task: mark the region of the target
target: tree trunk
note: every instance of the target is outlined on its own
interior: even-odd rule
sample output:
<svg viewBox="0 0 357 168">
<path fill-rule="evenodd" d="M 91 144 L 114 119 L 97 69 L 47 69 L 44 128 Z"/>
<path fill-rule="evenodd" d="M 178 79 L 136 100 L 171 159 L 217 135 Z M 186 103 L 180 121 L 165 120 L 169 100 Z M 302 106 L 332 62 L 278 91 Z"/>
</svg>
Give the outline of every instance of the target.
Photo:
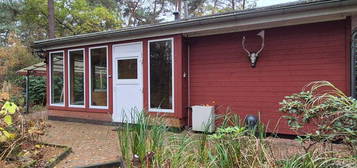
<svg viewBox="0 0 357 168">
<path fill-rule="evenodd" d="M 235 9 L 235 0 L 233 0 L 231 2 L 233 12 Z"/>
<path fill-rule="evenodd" d="M 181 15 L 181 0 L 176 0 L 176 7 L 177 13 L 178 11 Z"/>
<path fill-rule="evenodd" d="M 55 25 L 54 8 L 54 0 L 48 0 L 48 38 L 50 39 L 55 38 Z"/>
</svg>

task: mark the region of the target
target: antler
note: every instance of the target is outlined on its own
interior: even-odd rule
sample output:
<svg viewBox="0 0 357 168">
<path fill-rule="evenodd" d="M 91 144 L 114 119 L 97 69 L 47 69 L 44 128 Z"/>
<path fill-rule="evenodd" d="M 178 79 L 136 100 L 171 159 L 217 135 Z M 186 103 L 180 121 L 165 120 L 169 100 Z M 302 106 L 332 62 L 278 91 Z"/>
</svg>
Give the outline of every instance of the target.
<svg viewBox="0 0 357 168">
<path fill-rule="evenodd" d="M 244 35 L 242 41 L 242 46 L 244 50 L 244 51 L 248 53 L 248 57 L 250 54 L 249 50 L 246 49 L 245 44 L 245 39 L 246 39 Z"/>
<path fill-rule="evenodd" d="M 265 36 L 265 32 L 263 29 L 261 32 L 257 34 L 257 35 L 261 37 L 262 41 L 261 47 L 257 52 L 258 56 L 260 53 L 264 48 L 265 42 L 265 38 L 264 40 Z"/>
</svg>

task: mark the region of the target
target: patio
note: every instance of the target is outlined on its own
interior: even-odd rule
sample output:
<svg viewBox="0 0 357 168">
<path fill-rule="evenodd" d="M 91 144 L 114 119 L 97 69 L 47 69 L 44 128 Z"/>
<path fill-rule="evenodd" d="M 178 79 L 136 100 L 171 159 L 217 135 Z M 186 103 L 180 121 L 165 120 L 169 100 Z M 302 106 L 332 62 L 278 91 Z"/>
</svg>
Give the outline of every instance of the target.
<svg viewBox="0 0 357 168">
<path fill-rule="evenodd" d="M 110 126 L 90 124 L 72 122 L 56 121 L 48 120 L 48 123 L 51 125 L 46 136 L 42 137 L 42 141 L 53 144 L 58 144 L 65 145 L 71 147 L 73 152 L 69 155 L 56 166 L 58 168 L 65 168 L 79 166 L 83 166 L 92 164 L 105 162 L 112 161 L 119 157 L 119 152 L 117 144 L 117 136 L 116 132 L 112 131 L 114 127 Z M 35 113 L 31 113 L 29 117 L 46 119 L 47 117 L 46 112 L 39 112 Z"/>
</svg>

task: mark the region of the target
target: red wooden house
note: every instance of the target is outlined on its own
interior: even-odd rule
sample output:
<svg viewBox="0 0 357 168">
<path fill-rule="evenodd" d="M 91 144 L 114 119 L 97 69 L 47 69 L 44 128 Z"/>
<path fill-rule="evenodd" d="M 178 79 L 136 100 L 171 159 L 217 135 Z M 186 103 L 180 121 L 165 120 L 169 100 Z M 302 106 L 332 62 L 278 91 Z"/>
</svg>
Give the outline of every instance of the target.
<svg viewBox="0 0 357 168">
<path fill-rule="evenodd" d="M 214 103 L 217 108 L 216 113 L 224 113 L 228 107 L 234 112 L 244 117 L 248 114 L 260 114 L 262 121 L 269 124 L 272 130 L 278 122 L 278 133 L 290 133 L 285 120 L 278 121 L 282 115 L 278 110 L 280 101 L 287 95 L 300 91 L 305 84 L 318 80 L 328 80 L 349 95 L 355 94 L 355 55 L 350 50 L 355 46 L 351 44 L 353 31 L 357 24 L 357 0 L 324 0 L 320 1 L 292 3 L 188 19 L 110 31 L 101 32 L 37 41 L 33 44 L 34 48 L 46 51 L 48 58 L 48 110 L 50 116 L 119 122 L 123 121 L 124 115 L 130 116 L 134 109 L 145 109 L 148 113 L 163 115 L 175 126 L 184 126 L 190 123 L 190 106 Z M 263 30 L 265 31 L 264 46 L 255 67 L 251 67 L 251 61 L 243 48 L 242 41 L 244 35 L 246 50 L 255 51 L 261 48 L 262 40 L 257 34 Z"/>
</svg>

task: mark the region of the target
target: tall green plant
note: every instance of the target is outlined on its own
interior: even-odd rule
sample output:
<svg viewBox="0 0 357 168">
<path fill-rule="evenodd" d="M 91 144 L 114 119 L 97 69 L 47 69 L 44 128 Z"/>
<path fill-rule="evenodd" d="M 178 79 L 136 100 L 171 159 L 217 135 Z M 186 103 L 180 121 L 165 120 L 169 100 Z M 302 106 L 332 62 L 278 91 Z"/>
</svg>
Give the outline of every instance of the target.
<svg viewBox="0 0 357 168">
<path fill-rule="evenodd" d="M 165 134 L 168 129 L 166 125 L 164 120 L 161 117 L 157 116 L 153 118 L 150 118 L 151 129 L 150 132 L 150 151 L 154 154 L 155 160 L 156 161 L 152 163 L 155 165 L 162 165 L 163 163 L 164 148 Z"/>
<path fill-rule="evenodd" d="M 124 164 L 128 164 L 128 160 L 129 162 L 131 158 L 130 153 L 130 128 L 129 123 L 125 123 L 120 127 L 118 128 L 117 133 L 119 141 L 119 148 L 121 152 L 122 158 L 124 162 Z"/>
<path fill-rule="evenodd" d="M 134 115 L 129 117 L 123 117 L 125 118 L 121 127 L 117 131 L 119 142 L 120 149 L 124 160 L 127 167 L 136 166 L 146 166 L 163 163 L 162 157 L 164 152 L 164 134 L 167 130 L 167 128 L 163 121 L 160 117 L 151 117 L 144 112 L 138 112 L 137 109 L 134 109 L 130 112 Z M 128 120 L 134 122 L 133 124 L 129 124 Z M 152 158 L 155 157 L 155 160 Z"/>
</svg>

